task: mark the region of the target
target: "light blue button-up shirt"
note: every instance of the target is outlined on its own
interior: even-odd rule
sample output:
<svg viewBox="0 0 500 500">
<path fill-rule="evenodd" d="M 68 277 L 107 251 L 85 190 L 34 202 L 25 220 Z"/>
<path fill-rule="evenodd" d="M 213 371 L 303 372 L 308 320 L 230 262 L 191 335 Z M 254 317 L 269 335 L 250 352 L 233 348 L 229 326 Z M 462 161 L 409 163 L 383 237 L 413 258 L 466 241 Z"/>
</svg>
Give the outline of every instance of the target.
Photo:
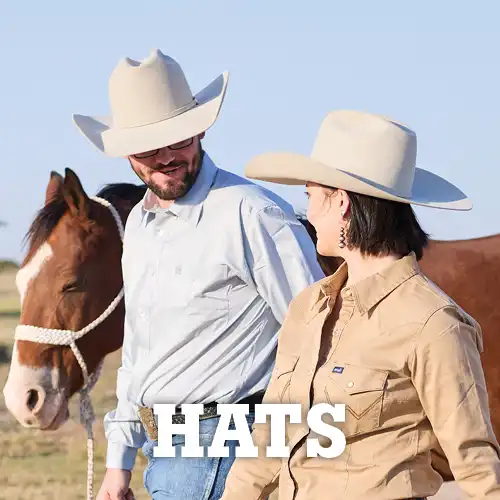
<svg viewBox="0 0 500 500">
<path fill-rule="evenodd" d="M 125 290 L 125 318 L 122 360 L 117 379 L 117 408 L 104 416 L 105 432 L 108 442 L 107 466 L 132 470 L 138 449 L 147 439 L 137 415 L 137 405 L 151 407 L 156 403 L 234 403 L 267 387 L 274 365 L 278 332 L 291 300 L 306 287 L 324 276 L 317 260 L 315 247 L 303 225 L 296 218 L 293 207 L 275 194 L 243 178 L 216 167 L 205 152 L 201 170 L 195 183 L 187 194 L 173 203 L 169 209 L 160 209 L 155 202 L 155 196 L 148 190 L 144 198 L 131 212 L 126 223 L 122 264 Z"/>
</svg>

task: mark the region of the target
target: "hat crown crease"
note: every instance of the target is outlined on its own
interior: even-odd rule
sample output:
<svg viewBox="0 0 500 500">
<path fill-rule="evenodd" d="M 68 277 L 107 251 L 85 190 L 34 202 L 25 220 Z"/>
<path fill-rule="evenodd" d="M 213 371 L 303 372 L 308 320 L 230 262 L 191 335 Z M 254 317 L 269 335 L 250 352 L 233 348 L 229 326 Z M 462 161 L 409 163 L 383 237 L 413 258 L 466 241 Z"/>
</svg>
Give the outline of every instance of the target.
<svg viewBox="0 0 500 500">
<path fill-rule="evenodd" d="M 381 116 L 361 114 L 354 112 L 339 112 L 329 114 L 322 123 L 313 147 L 311 157 L 322 163 L 377 184 L 398 196 L 411 198 L 417 152 L 417 145 L 416 134 L 405 126 Z"/>
<path fill-rule="evenodd" d="M 140 62 L 125 57 L 118 63 L 109 80 L 109 95 L 114 127 L 119 128 L 129 128 L 142 126 L 168 119 L 183 113 L 196 105 L 192 92 L 182 69 L 178 63 L 170 57 L 164 55 L 159 51 L 155 51 L 146 59 Z"/>
</svg>

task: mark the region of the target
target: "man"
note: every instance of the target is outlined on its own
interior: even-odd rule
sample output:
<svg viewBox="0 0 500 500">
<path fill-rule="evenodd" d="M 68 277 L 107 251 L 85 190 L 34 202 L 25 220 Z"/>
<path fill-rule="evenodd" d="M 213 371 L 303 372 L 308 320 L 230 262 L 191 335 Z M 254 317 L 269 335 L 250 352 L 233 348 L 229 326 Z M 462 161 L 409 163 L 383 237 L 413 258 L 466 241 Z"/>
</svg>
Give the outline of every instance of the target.
<svg viewBox="0 0 500 500">
<path fill-rule="evenodd" d="M 261 401 L 273 368 L 279 328 L 292 298 L 310 284 L 324 277 L 316 258 L 315 248 L 306 230 L 296 218 L 291 206 L 274 194 L 245 179 L 218 168 L 202 148 L 201 141 L 218 116 L 226 90 L 228 76 L 225 72 L 194 97 L 182 69 L 173 59 L 156 50 L 141 63 L 127 58 L 119 62 L 109 81 L 112 117 L 103 119 L 80 115 L 74 115 L 75 124 L 97 148 L 109 156 L 127 158 L 134 172 L 148 187 L 145 197 L 130 213 L 125 230 L 123 261 L 126 315 L 122 361 L 117 380 L 118 406 L 105 416 L 105 432 L 108 440 L 107 469 L 97 500 L 133 499 L 129 484 L 139 446 L 150 460 L 143 480 L 152 498 L 199 499 L 217 499 L 222 495 L 226 475 L 234 459 L 235 442 L 230 442 L 231 453 L 229 458 L 182 458 L 178 449 L 176 458 L 154 458 L 153 449 L 157 444 L 157 422 L 152 410 L 154 403 L 203 403 L 204 412 L 200 419 L 200 446 L 210 445 L 217 424 L 216 403 L 248 403 L 251 411 L 248 417 L 249 429 L 253 421 L 253 405 Z M 177 449 L 184 444 L 184 435 L 176 435 L 172 440 Z M 179 414 L 175 423 L 182 423 L 184 416 Z"/>
</svg>

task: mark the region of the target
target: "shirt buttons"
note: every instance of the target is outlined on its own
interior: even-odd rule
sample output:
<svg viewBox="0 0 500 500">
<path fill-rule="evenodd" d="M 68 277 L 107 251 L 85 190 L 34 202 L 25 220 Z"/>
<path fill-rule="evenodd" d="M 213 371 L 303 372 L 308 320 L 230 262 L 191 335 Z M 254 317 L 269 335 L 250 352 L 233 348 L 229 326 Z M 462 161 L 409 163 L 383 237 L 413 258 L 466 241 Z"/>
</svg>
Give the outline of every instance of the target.
<svg viewBox="0 0 500 500">
<path fill-rule="evenodd" d="M 353 387 L 354 386 L 354 382 L 351 381 L 347 383 L 348 388 L 349 387 Z"/>
</svg>

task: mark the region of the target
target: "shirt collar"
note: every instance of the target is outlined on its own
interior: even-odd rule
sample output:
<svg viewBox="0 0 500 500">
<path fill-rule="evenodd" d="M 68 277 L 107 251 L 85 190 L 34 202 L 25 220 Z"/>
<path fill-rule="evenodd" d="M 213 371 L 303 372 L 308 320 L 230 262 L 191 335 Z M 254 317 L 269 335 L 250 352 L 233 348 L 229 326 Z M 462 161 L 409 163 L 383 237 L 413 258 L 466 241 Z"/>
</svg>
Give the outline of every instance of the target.
<svg viewBox="0 0 500 500">
<path fill-rule="evenodd" d="M 346 263 L 344 261 L 333 274 L 322 279 L 317 283 L 319 286 L 313 294 L 309 306 L 309 311 L 307 315 L 306 322 L 308 322 L 318 314 L 324 307 L 330 298 L 335 298 L 338 294 L 344 285 L 348 276 Z"/>
<path fill-rule="evenodd" d="M 320 301 L 327 297 L 336 297 L 340 291 L 344 299 L 352 298 L 361 314 L 365 314 L 398 287 L 412 277 L 420 272 L 417 260 L 414 252 L 411 253 L 391 264 L 381 271 L 360 281 L 350 286 L 344 286 L 348 272 L 346 263 L 344 262 L 333 275 L 324 279 L 319 282 L 320 284 L 318 296 L 313 297 L 314 301 L 313 307 Z"/>
<path fill-rule="evenodd" d="M 162 213 L 170 213 L 179 218 L 195 225 L 198 224 L 203 204 L 212 186 L 219 168 L 213 162 L 205 151 L 199 173 L 193 185 L 186 195 L 174 201 L 170 207 L 164 209 L 159 206 L 157 196 L 148 188 L 143 199 L 142 206 L 143 215 Z"/>
</svg>

